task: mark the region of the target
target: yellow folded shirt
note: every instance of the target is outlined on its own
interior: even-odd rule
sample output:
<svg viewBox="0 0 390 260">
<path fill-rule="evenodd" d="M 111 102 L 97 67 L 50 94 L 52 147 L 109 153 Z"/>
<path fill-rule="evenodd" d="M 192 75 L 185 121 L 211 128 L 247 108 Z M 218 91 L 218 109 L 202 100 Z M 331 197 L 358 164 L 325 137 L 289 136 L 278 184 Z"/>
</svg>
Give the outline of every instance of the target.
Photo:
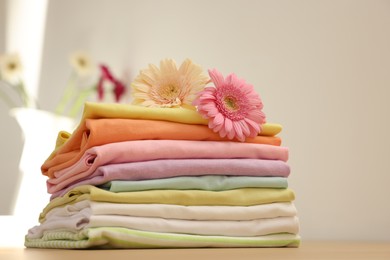
<svg viewBox="0 0 390 260">
<path fill-rule="evenodd" d="M 104 190 L 91 185 L 82 185 L 73 189 L 63 196 L 53 199 L 44 209 L 40 216 L 40 221 L 44 219 L 47 213 L 52 209 L 56 207 L 60 207 L 87 199 L 93 201 L 116 203 L 145 204 L 169 204 L 189 206 L 211 206 L 215 205 L 224 206 L 247 206 L 278 202 L 289 202 L 293 201 L 295 197 L 294 192 L 290 189 L 256 188 L 245 188 L 223 191 L 186 190 L 157 190 L 130 192 L 123 192 L 117 193 Z"/>
<path fill-rule="evenodd" d="M 114 118 L 131 119 L 158 120 L 189 124 L 193 124 L 208 125 L 208 121 L 200 116 L 195 110 L 180 108 L 155 108 L 132 105 L 128 104 L 108 103 L 101 103 L 85 102 L 83 115 L 79 124 L 72 135 L 82 135 L 85 129 L 85 119 L 92 119 Z M 262 131 L 258 134 L 261 136 L 275 136 L 282 131 L 282 127 L 280 124 L 270 123 L 266 123 L 262 125 Z M 71 134 L 65 131 L 61 131 L 58 135 L 55 148 L 48 159 L 53 158 L 57 149 L 59 148 L 70 138 Z"/>
<path fill-rule="evenodd" d="M 82 123 L 85 119 L 112 118 L 135 119 L 158 120 L 162 120 L 190 124 L 200 124 L 207 125 L 209 120 L 202 118 L 200 114 L 194 110 L 183 108 L 153 108 L 127 104 L 109 103 L 98 103 L 86 102 L 84 108 Z M 278 124 L 267 123 L 262 125 L 262 130 L 260 135 L 269 136 L 274 136 L 281 132 L 282 126 Z"/>
</svg>

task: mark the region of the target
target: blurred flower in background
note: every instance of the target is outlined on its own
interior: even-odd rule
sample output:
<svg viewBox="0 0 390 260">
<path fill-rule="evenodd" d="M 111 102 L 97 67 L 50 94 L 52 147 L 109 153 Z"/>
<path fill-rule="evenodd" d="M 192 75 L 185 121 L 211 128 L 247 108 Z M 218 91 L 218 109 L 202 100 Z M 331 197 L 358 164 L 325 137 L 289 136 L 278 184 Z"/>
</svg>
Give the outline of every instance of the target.
<svg viewBox="0 0 390 260">
<path fill-rule="evenodd" d="M 107 65 L 97 65 L 89 55 L 85 52 L 78 51 L 71 54 L 69 60 L 72 67 L 72 71 L 61 99 L 57 106 L 55 111 L 57 114 L 66 115 L 74 118 L 79 114 L 86 100 L 96 100 L 100 102 L 120 102 L 126 90 L 125 84 L 114 76 Z M 108 97 L 106 89 L 108 84 L 112 84 L 111 94 L 116 98 L 113 100 Z"/>
<path fill-rule="evenodd" d="M 9 54 L 7 55 L 2 55 L 0 58 L 0 70 L 2 78 L 3 79 L 8 82 L 13 83 L 19 80 L 22 73 L 22 66 L 19 55 L 17 54 Z"/>
<path fill-rule="evenodd" d="M 93 71 L 95 69 L 95 65 L 90 56 L 86 53 L 78 51 L 71 54 L 69 60 L 75 72 L 81 77 L 90 75 Z"/>
<path fill-rule="evenodd" d="M 69 55 L 69 63 L 71 67 L 71 72 L 60 100 L 55 109 L 55 114 L 76 118 L 82 111 L 83 106 L 86 101 L 111 102 L 120 102 L 126 92 L 126 84 L 115 76 L 107 65 L 95 63 L 88 53 L 80 51 L 76 51 Z M 23 68 L 21 60 L 18 54 L 5 54 L 0 57 L 0 98 L 9 108 L 22 107 L 39 108 L 38 103 L 28 92 L 23 82 Z"/>
<path fill-rule="evenodd" d="M 96 90 L 96 80 L 93 76 L 96 71 L 96 65 L 93 61 L 91 57 L 85 52 L 78 51 L 70 54 L 69 58 L 69 62 L 71 66 L 71 72 L 62 96 L 61 99 L 55 109 L 56 114 L 64 115 L 72 117 L 76 117 L 82 108 L 84 103 Z"/>
<path fill-rule="evenodd" d="M 105 65 L 100 65 L 100 71 L 101 73 L 97 87 L 99 101 L 100 101 L 104 100 L 106 91 L 105 90 L 105 83 L 107 82 L 112 85 L 112 92 L 115 98 L 115 102 L 120 102 L 120 101 L 124 94 L 126 90 L 126 88 L 124 84 L 120 81 L 114 77 L 109 68 Z"/>
<path fill-rule="evenodd" d="M 25 107 L 37 107 L 37 104 L 34 98 L 29 94 L 24 85 L 22 77 L 23 69 L 22 63 L 18 54 L 13 53 L 11 54 L 5 54 L 0 56 L 0 97 L 7 105 L 10 108 L 22 106 Z"/>
</svg>

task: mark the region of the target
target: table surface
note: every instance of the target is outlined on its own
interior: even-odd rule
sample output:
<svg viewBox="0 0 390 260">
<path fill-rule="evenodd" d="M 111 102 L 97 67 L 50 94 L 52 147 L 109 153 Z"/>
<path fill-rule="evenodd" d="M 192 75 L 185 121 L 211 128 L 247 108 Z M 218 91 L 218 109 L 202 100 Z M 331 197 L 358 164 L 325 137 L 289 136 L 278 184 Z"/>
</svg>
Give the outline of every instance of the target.
<svg viewBox="0 0 390 260">
<path fill-rule="evenodd" d="M 29 260 L 70 259 L 74 260 L 79 259 L 91 259 L 95 260 L 112 258 L 116 260 L 123 259 L 156 259 L 160 260 L 167 259 L 173 260 L 178 259 L 182 260 L 201 259 L 201 260 L 208 259 L 269 259 L 275 260 L 280 259 L 354 259 L 364 259 L 375 260 L 377 259 L 390 260 L 390 242 L 382 242 L 378 243 L 370 242 L 322 242 L 302 241 L 300 248 L 230 248 L 214 249 L 210 248 L 204 249 L 151 249 L 147 250 L 143 249 L 135 250 L 73 250 L 17 248 L 0 248 L 0 260 L 10 259 L 14 260 L 27 259 Z"/>
</svg>

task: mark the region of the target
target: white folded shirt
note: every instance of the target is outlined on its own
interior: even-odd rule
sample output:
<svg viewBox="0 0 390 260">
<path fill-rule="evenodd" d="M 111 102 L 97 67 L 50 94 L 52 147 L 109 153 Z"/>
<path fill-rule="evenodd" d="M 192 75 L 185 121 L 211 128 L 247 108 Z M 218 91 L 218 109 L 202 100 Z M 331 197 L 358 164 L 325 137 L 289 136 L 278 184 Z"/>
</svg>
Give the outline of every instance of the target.
<svg viewBox="0 0 390 260">
<path fill-rule="evenodd" d="M 47 214 L 44 222 L 28 231 L 28 238 L 41 238 L 45 231 L 62 230 L 76 232 L 84 228 L 95 227 L 124 227 L 138 230 L 169 233 L 176 233 L 206 235 L 237 236 L 258 236 L 277 233 L 290 233 L 297 234 L 299 230 L 299 222 L 296 216 L 296 210 L 293 203 L 275 203 L 252 206 L 187 206 L 160 204 L 128 204 L 93 202 L 86 200 L 75 204 L 53 209 Z"/>
</svg>

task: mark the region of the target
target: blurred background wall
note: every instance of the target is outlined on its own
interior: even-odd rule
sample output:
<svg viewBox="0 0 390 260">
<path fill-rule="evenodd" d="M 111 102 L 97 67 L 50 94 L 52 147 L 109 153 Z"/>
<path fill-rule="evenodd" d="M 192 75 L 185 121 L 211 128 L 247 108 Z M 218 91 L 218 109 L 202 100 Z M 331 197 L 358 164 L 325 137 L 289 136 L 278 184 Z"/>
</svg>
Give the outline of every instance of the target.
<svg viewBox="0 0 390 260">
<path fill-rule="evenodd" d="M 290 163 L 292 170 L 288 185 L 296 191 L 296 202 L 301 223 L 301 233 L 304 240 L 390 240 L 390 194 L 389 139 L 390 125 L 390 46 L 390 0 L 297 1 L 227 0 L 153 0 L 69 0 L 65 1 L 47 1 L 42 48 L 39 67 L 37 96 L 43 109 L 53 110 L 59 100 L 70 70 L 67 60 L 70 52 L 77 50 L 87 50 L 95 60 L 109 64 L 117 74 L 130 70 L 132 78 L 149 63 L 157 64 L 162 58 L 173 58 L 179 63 L 188 57 L 206 69 L 215 67 L 225 74 L 232 72 L 254 85 L 262 97 L 269 122 L 281 123 L 284 127 L 282 134 L 283 145 L 290 147 Z M 1 136 L 0 162 L 3 187 L 0 191 L 0 215 L 11 212 L 22 142 L 19 128 L 0 103 Z M 7 50 L 4 41 L 4 13 L 6 0 L 0 0 L 0 51 Z"/>
<path fill-rule="evenodd" d="M 0 193 L 0 214 L 9 214 L 12 212 L 14 203 L 16 198 L 16 193 L 19 177 L 19 172 L 18 167 L 20 155 L 22 151 L 22 146 L 21 133 L 15 120 L 9 116 L 7 105 L 3 102 L 0 102 L 0 119 L 1 123 L 0 138 L 0 161 L 1 169 L 0 173 L 2 185 Z M 0 0 L 0 55 L 6 52 L 6 22 L 8 17 L 7 14 L 7 0 Z"/>
<path fill-rule="evenodd" d="M 0 2 L 0 38 L 0 50 L 2 54 L 5 50 L 5 28 L 6 14 L 5 3 L 7 3 L 3 0 L 1 1 Z"/>
</svg>

